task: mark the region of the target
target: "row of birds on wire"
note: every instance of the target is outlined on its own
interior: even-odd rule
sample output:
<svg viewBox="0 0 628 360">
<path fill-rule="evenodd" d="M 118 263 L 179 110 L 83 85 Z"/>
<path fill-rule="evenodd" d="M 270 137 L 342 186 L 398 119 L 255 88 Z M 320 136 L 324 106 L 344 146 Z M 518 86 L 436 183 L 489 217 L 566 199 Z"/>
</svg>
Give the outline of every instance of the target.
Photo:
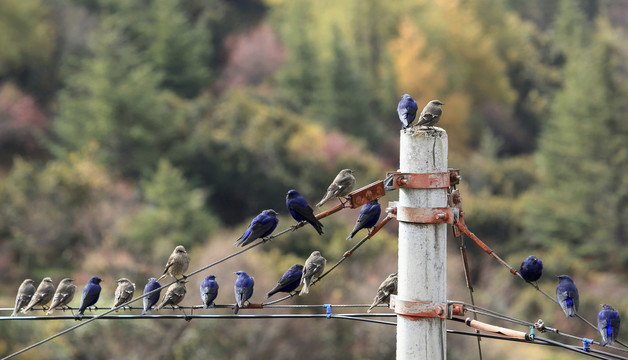
<svg viewBox="0 0 628 360">
<path fill-rule="evenodd" d="M 169 258 L 160 279 L 150 278 L 144 289 L 144 294 L 151 293 L 143 298 L 143 308 L 142 315 L 149 314 L 159 300 L 161 293 L 159 281 L 169 275 L 178 280 L 168 287 L 160 304 L 156 306 L 155 311 L 167 306 L 177 306 L 183 299 L 187 292 L 186 287 L 187 280 L 185 275 L 190 263 L 190 257 L 184 246 L 178 244 Z M 66 308 L 73 299 L 76 289 L 71 278 L 63 278 L 56 290 L 50 277 L 45 277 L 36 289 L 32 279 L 25 279 L 18 289 L 14 310 L 11 316 L 16 316 L 20 310 L 25 314 L 36 306 L 41 306 L 45 309 L 48 304 L 47 315 L 52 314 L 56 308 Z M 311 283 L 323 273 L 327 261 L 319 251 L 313 251 L 303 265 L 294 264 L 285 272 L 274 288 L 267 293 L 266 299 L 278 292 L 291 293 L 302 283 L 299 295 L 308 294 Z M 272 209 L 267 209 L 258 214 L 251 222 L 242 236 L 235 242 L 234 246 L 245 246 L 258 239 L 264 239 L 274 231 L 278 224 L 277 212 Z M 296 221 L 310 223 L 319 234 L 323 234 L 323 224 L 317 219 L 311 206 L 295 189 L 287 192 L 286 203 L 288 211 Z M 333 198 L 337 198 L 344 204 L 343 199 L 354 189 L 356 180 L 351 169 L 342 169 L 328 188 L 325 194 L 316 206 L 320 207 Z M 354 228 L 346 239 L 350 241 L 359 230 L 374 228 L 381 214 L 381 207 L 376 198 L 362 207 Z M 234 314 L 238 313 L 240 307 L 248 303 L 253 293 L 255 279 L 243 271 L 237 271 L 234 287 L 235 301 Z M 74 318 L 81 320 L 86 309 L 95 305 L 100 296 L 102 279 L 96 276 L 90 278 L 83 290 L 78 311 Z M 204 308 L 213 307 L 218 293 L 219 286 L 214 275 L 209 275 L 201 282 L 200 293 Z M 135 284 L 126 278 L 120 278 L 115 292 L 113 309 L 131 300 L 135 291 Z M 387 290 L 376 296 L 372 308 L 387 299 L 391 292 Z M 393 288 L 396 293 L 396 280 Z"/>
<path fill-rule="evenodd" d="M 158 279 L 150 278 L 144 289 L 144 294 L 152 293 L 143 298 L 143 308 L 142 315 L 149 314 L 160 298 L 161 286 L 158 281 L 169 275 L 178 280 L 169 287 L 161 302 L 154 310 L 158 310 L 168 305 L 177 306 L 185 297 L 187 280 L 184 275 L 191 260 L 183 245 L 178 245 L 169 258 L 162 276 Z M 55 308 L 64 308 L 73 300 L 76 287 L 70 278 L 63 279 L 55 291 L 51 278 L 45 277 L 35 290 L 33 279 L 26 279 L 19 287 L 12 316 L 16 316 L 20 308 L 24 314 L 36 306 L 44 307 L 53 301 L 46 313 L 51 314 Z M 290 293 L 303 283 L 300 295 L 309 293 L 310 284 L 324 272 L 326 260 L 319 251 L 314 251 L 303 265 L 294 264 L 285 272 L 274 288 L 267 293 L 266 299 L 279 292 Z M 253 219 L 245 232 L 236 242 L 235 246 L 245 246 L 258 239 L 263 239 L 271 234 L 278 224 L 277 212 L 271 208 L 263 211 Z M 291 216 L 298 222 L 308 222 L 321 236 L 323 225 L 316 217 L 311 206 L 295 189 L 287 192 L 286 205 Z M 567 317 L 575 317 L 579 306 L 579 293 L 573 281 L 568 275 L 560 275 L 556 291 L 556 299 Z M 598 329 L 602 338 L 601 345 L 613 344 L 619 331 L 620 319 L 618 312 L 610 305 L 604 303 L 598 315 Z M 333 198 L 338 198 L 341 202 L 354 188 L 356 180 L 351 169 L 342 169 L 328 188 L 326 194 L 316 206 L 320 207 Z M 243 271 L 237 271 L 234 287 L 235 300 L 234 313 L 247 304 L 253 293 L 255 279 Z M 347 238 L 349 241 L 359 231 L 365 228 L 370 229 L 376 225 L 381 213 L 380 205 L 376 198 L 362 207 L 354 228 Z M 99 277 L 93 276 L 84 287 L 76 319 L 82 319 L 85 309 L 96 304 L 101 290 Z M 415 119 L 418 108 L 416 103 L 409 94 L 404 94 L 399 102 L 397 110 L 403 129 L 410 128 Z M 415 126 L 433 127 L 441 118 L 443 102 L 433 99 L 424 107 Z M 542 274 L 543 266 L 542 261 L 532 254 L 521 263 L 520 272 L 523 279 L 529 282 L 537 282 Z M 397 293 L 397 273 L 389 275 L 380 285 L 369 312 L 378 304 L 389 302 L 390 295 Z M 201 282 L 200 293 L 204 308 L 213 307 L 219 287 L 214 275 L 209 275 Z M 114 308 L 131 300 L 135 290 L 135 284 L 125 278 L 120 278 L 115 293 Z"/>
<path fill-rule="evenodd" d="M 50 277 L 45 277 L 36 289 L 32 279 L 25 279 L 18 289 L 14 310 L 11 316 L 16 316 L 20 310 L 25 314 L 36 306 L 46 307 L 51 302 L 46 314 L 52 314 L 56 308 L 65 308 L 73 300 L 76 287 L 71 278 L 63 278 L 56 290 Z M 184 246 L 180 245 L 175 248 L 166 265 L 163 275 L 158 279 L 150 278 L 144 289 L 144 294 L 151 293 L 143 299 L 144 304 L 142 314 L 150 314 L 151 308 L 157 304 L 161 291 L 153 291 L 162 287 L 158 281 L 168 274 L 178 280 L 168 288 L 161 303 L 157 306 L 157 310 L 168 305 L 176 306 L 185 296 L 187 279 L 183 276 L 189 267 L 190 258 Z M 295 264 L 287 270 L 272 290 L 268 292 L 267 298 L 278 292 L 291 292 L 303 283 L 300 295 L 309 293 L 309 286 L 312 280 L 319 277 L 324 270 L 326 260 L 319 251 L 314 251 L 303 265 Z M 276 228 L 279 221 L 276 210 L 268 209 L 263 211 L 252 220 L 244 234 L 236 241 L 235 246 L 245 246 L 258 239 L 268 237 Z M 324 226 L 316 217 L 311 206 L 295 189 L 287 192 L 286 205 L 289 212 L 296 221 L 309 223 L 322 236 Z M 333 198 L 338 198 L 342 204 L 344 199 L 354 188 L 356 180 L 351 169 L 342 169 L 329 186 L 324 196 L 316 205 L 320 207 Z M 376 198 L 362 207 L 354 228 L 347 238 L 349 241 L 361 229 L 375 227 L 381 214 L 380 204 Z M 234 289 L 236 301 L 234 313 L 249 300 L 253 293 L 254 279 L 244 271 L 237 271 Z M 96 304 L 100 295 L 102 278 L 95 276 L 88 281 L 83 290 L 78 311 L 75 317 L 80 320 L 87 308 Z M 408 94 L 404 94 L 397 109 L 403 130 L 408 128 L 416 118 L 417 104 Z M 202 282 L 200 287 L 201 297 L 205 308 L 213 306 L 219 287 L 214 275 L 208 275 Z M 440 100 L 432 100 L 422 111 L 418 125 L 432 126 L 437 123 L 442 113 Z M 126 278 L 120 278 L 115 293 L 114 308 L 132 299 L 136 285 Z M 379 302 L 385 301 L 391 293 L 396 293 L 396 274 L 391 274 L 382 284 L 371 309 Z"/>
</svg>

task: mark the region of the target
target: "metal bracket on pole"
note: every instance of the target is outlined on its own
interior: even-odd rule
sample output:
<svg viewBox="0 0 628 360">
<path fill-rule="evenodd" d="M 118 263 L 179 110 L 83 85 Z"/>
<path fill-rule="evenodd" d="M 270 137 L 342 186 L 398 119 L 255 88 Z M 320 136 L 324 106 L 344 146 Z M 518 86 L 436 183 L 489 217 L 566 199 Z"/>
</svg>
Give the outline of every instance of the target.
<svg viewBox="0 0 628 360">
<path fill-rule="evenodd" d="M 427 189 L 449 188 L 452 185 L 457 185 L 460 181 L 460 171 L 457 169 L 450 169 L 446 172 L 430 173 L 412 173 L 388 172 L 387 175 L 386 190 L 390 190 L 404 188 Z"/>
<path fill-rule="evenodd" d="M 371 201 L 381 197 L 385 196 L 384 180 L 379 180 L 352 192 L 348 195 L 350 202 L 352 208 L 357 208 Z"/>
<path fill-rule="evenodd" d="M 421 318 L 440 318 L 445 319 L 450 318 L 454 315 L 460 316 L 464 315 L 464 308 L 462 304 L 452 303 L 440 303 L 428 301 L 404 299 L 396 295 L 392 294 L 390 297 L 390 303 L 389 307 L 394 310 L 396 314 L 411 318 L 417 318 L 414 320 L 418 320 Z"/>
<path fill-rule="evenodd" d="M 454 211 L 450 208 L 416 208 L 406 207 L 395 204 L 397 211 L 397 220 L 405 222 L 428 224 L 439 223 L 444 223 L 453 224 L 454 220 Z"/>
</svg>

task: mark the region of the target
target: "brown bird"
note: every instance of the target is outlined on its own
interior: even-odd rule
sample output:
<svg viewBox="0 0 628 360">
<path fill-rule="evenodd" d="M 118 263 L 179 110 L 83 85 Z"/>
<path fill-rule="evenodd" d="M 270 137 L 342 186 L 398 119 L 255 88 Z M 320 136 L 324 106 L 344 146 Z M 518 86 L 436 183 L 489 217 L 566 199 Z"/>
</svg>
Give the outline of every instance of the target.
<svg viewBox="0 0 628 360">
<path fill-rule="evenodd" d="M 326 260 L 319 251 L 314 251 L 306 261 L 304 265 L 303 272 L 302 280 L 303 286 L 299 294 L 299 295 L 308 294 L 309 292 L 309 287 L 315 277 L 318 278 L 323 272 L 326 264 Z"/>
<path fill-rule="evenodd" d="M 159 281 L 168 275 L 168 274 L 178 280 L 177 276 L 181 276 L 186 277 L 182 275 L 187 271 L 190 261 L 190 257 L 183 245 L 180 245 L 175 248 L 173 252 L 170 256 L 164 270 L 163 275 L 156 280 Z"/>
<path fill-rule="evenodd" d="M 336 196 L 342 203 L 342 198 L 347 196 L 354 188 L 356 180 L 351 169 L 342 169 L 337 175 L 333 181 L 329 186 L 325 195 L 317 205 L 319 207 L 323 206 L 327 201 Z"/>
<path fill-rule="evenodd" d="M 45 277 L 39 285 L 36 291 L 28 305 L 22 312 L 25 313 L 32 309 L 35 306 L 39 305 L 45 307 L 51 301 L 53 297 L 55 292 L 55 288 L 50 277 Z"/>
<path fill-rule="evenodd" d="M 374 307 L 380 304 L 385 303 L 390 304 L 390 294 L 397 294 L 398 277 L 398 273 L 393 273 L 388 276 L 380 285 L 378 289 L 375 297 L 372 304 L 366 312 L 370 312 Z"/>
<path fill-rule="evenodd" d="M 12 317 L 16 316 L 20 309 L 26 306 L 30 301 L 36 290 L 34 286 L 34 281 L 31 279 L 25 279 L 20 286 L 17 293 L 16 298 L 15 307 L 13 312 L 11 315 Z"/>
<path fill-rule="evenodd" d="M 419 117 L 418 121 L 416 125 L 420 127 L 423 126 L 432 127 L 440 120 L 442 113 L 441 106 L 445 104 L 437 100 L 432 100 L 424 107 Z"/>
<path fill-rule="evenodd" d="M 127 302 L 132 299 L 135 289 L 135 284 L 130 281 L 129 279 L 125 278 L 121 278 L 117 280 L 118 285 L 115 291 L 115 296 L 113 308 L 117 307 Z"/>
<path fill-rule="evenodd" d="M 166 293 L 163 298 L 161 304 L 158 305 L 155 310 L 159 310 L 163 307 L 168 305 L 175 306 L 181 302 L 186 294 L 186 286 L 185 284 L 189 281 L 186 279 L 179 279 L 177 282 L 169 286 Z"/>
<path fill-rule="evenodd" d="M 73 279 L 68 278 L 64 278 L 58 286 L 53 298 L 50 308 L 46 314 L 48 315 L 52 314 L 54 310 L 58 307 L 64 308 L 73 300 L 75 293 L 76 289 L 76 285 L 73 284 Z"/>
</svg>

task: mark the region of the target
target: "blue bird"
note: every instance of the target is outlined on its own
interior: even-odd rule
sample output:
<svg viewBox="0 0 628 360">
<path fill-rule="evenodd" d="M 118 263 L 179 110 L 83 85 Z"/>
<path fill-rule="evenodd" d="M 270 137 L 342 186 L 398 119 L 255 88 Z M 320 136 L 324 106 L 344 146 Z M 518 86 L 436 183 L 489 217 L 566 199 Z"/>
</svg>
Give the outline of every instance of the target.
<svg viewBox="0 0 628 360">
<path fill-rule="evenodd" d="M 579 296 L 578 291 L 573 281 L 569 276 L 565 275 L 558 276 L 559 281 L 558 285 L 556 289 L 556 297 L 559 304 L 565 313 L 565 317 L 574 317 L 578 309 L 579 305 Z"/>
<path fill-rule="evenodd" d="M 347 238 L 348 241 L 353 238 L 356 233 L 362 229 L 367 228 L 373 228 L 377 223 L 379 219 L 381 212 L 381 207 L 377 199 L 376 199 L 365 204 L 362 208 L 353 230 Z"/>
<path fill-rule="evenodd" d="M 161 289 L 143 298 L 143 310 L 141 315 L 150 315 L 152 307 L 158 302 L 161 294 Z M 142 294 L 146 294 L 157 289 L 161 288 L 161 285 L 157 282 L 156 278 L 149 278 L 147 283 Z"/>
<path fill-rule="evenodd" d="M 84 288 L 82 295 L 78 312 L 75 316 L 75 320 L 81 320 L 84 315 L 84 311 L 89 307 L 93 305 L 98 301 L 101 290 L 101 286 L 99 284 L 103 280 L 96 276 L 92 276 Z"/>
<path fill-rule="evenodd" d="M 235 282 L 234 289 L 235 298 L 236 302 L 234 310 L 234 314 L 238 313 L 240 307 L 244 306 L 245 302 L 248 302 L 253 293 L 254 287 L 254 278 L 249 276 L 243 271 L 238 271 L 234 273 L 238 276 Z"/>
<path fill-rule="evenodd" d="M 295 190 L 291 189 L 287 194 L 286 199 L 286 204 L 289 212 L 294 219 L 299 222 L 304 221 L 308 222 L 315 228 L 319 235 L 323 234 L 322 228 L 323 226 L 315 216 L 311 207 L 305 199 Z"/>
<path fill-rule="evenodd" d="M 400 120 L 402 124 L 402 129 L 405 129 L 409 127 L 415 119 L 418 108 L 416 101 L 412 99 L 412 97 L 408 94 L 404 94 L 398 104 L 397 110 Z"/>
<path fill-rule="evenodd" d="M 200 286 L 200 295 L 205 309 L 215 307 L 213 302 L 216 298 L 218 294 L 219 285 L 215 279 L 215 275 L 208 275 L 202 282 Z"/>
<path fill-rule="evenodd" d="M 531 255 L 525 259 L 521 264 L 520 273 L 523 279 L 529 282 L 534 282 L 538 280 L 542 275 L 543 265 L 542 261 L 535 256 Z"/>
<path fill-rule="evenodd" d="M 611 306 L 607 304 L 602 304 L 602 309 L 599 313 L 598 318 L 598 323 L 597 327 L 602 337 L 602 341 L 600 343 L 601 346 L 604 346 L 608 344 L 613 345 L 618 333 L 620 325 L 620 320 L 619 313 Z"/>
<path fill-rule="evenodd" d="M 278 213 L 271 209 L 263 211 L 252 220 L 245 233 L 236 241 L 235 246 L 245 246 L 259 238 L 263 238 L 271 234 L 277 226 L 279 221 L 277 217 Z"/>
<path fill-rule="evenodd" d="M 266 297 L 267 299 L 273 295 L 278 292 L 284 292 L 289 293 L 296 289 L 300 284 L 303 272 L 303 265 L 298 264 L 294 264 L 285 272 L 274 288 L 267 293 Z"/>
</svg>

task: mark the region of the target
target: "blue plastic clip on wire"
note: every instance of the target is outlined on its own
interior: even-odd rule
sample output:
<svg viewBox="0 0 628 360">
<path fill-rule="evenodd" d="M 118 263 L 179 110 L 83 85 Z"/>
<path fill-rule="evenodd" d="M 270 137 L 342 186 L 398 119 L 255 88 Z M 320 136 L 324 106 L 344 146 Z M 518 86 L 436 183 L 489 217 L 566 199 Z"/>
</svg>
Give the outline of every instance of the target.
<svg viewBox="0 0 628 360">
<path fill-rule="evenodd" d="M 582 338 L 583 346 L 583 350 L 587 352 L 590 350 L 590 344 L 593 343 L 593 339 Z"/>
<path fill-rule="evenodd" d="M 530 339 L 533 340 L 534 340 L 535 336 L 535 332 L 536 330 L 534 326 L 530 326 Z"/>
<path fill-rule="evenodd" d="M 331 318 L 332 310 L 332 305 L 330 304 L 326 304 L 322 305 L 326 308 L 326 317 L 327 319 Z"/>
</svg>

